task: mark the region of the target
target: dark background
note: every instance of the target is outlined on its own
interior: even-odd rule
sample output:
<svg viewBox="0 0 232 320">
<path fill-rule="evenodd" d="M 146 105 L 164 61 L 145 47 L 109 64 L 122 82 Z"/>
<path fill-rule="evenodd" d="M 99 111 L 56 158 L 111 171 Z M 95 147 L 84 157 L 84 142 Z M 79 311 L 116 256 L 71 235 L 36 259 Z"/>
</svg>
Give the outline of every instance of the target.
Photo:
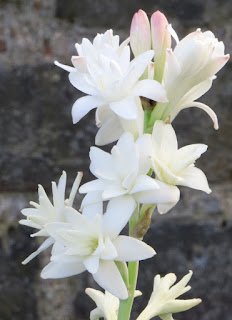
<svg viewBox="0 0 232 320">
<path fill-rule="evenodd" d="M 86 274 L 68 279 L 54 280 L 42 280 L 39 273 L 48 261 L 49 252 L 41 255 L 26 266 L 22 266 L 21 262 L 27 255 L 38 247 L 39 243 L 29 237 L 29 229 L 18 225 L 18 221 L 21 217 L 20 210 L 28 205 L 29 200 L 37 200 L 37 186 L 39 182 L 50 192 L 50 181 L 57 180 L 64 168 L 68 174 L 70 187 L 78 170 L 85 171 L 84 181 L 89 179 L 88 164 L 88 149 L 93 144 L 96 131 L 93 112 L 75 126 L 71 123 L 71 106 L 80 94 L 68 81 L 67 73 L 54 66 L 54 60 L 69 64 L 71 55 L 75 55 L 74 44 L 84 37 L 92 39 L 96 33 L 111 28 L 124 40 L 128 35 L 131 18 L 138 9 L 142 8 L 150 15 L 156 10 L 163 11 L 181 38 L 198 27 L 204 30 L 212 30 L 217 37 L 225 42 L 227 54 L 231 52 L 232 42 L 232 4 L 230 0 L 161 1 L 149 0 L 84 0 L 0 0 L 0 144 L 1 148 L 0 169 L 0 320 L 60 320 L 89 319 L 89 311 L 96 307 L 85 294 L 84 289 L 88 286 L 97 288 L 91 277 Z M 138 287 L 143 293 L 143 297 L 138 298 L 132 320 L 147 302 L 151 292 L 153 276 L 158 273 L 162 275 L 174 271 L 180 279 L 191 268 L 194 272 L 191 283 L 192 289 L 185 297 L 199 297 L 203 299 L 203 303 L 190 311 L 177 315 L 176 319 L 197 320 L 231 320 L 232 282 L 232 254 L 231 250 L 232 238 L 232 146 L 231 131 L 232 125 L 231 100 L 232 96 L 231 61 L 220 72 L 210 92 L 200 100 L 212 107 L 218 115 L 220 130 L 216 132 L 208 116 L 201 110 L 189 109 L 181 112 L 174 123 L 180 145 L 195 143 L 208 143 L 209 149 L 198 162 L 198 166 L 206 172 L 213 193 L 209 195 L 190 189 L 182 188 L 181 202 L 170 212 L 163 216 L 155 215 L 151 228 L 145 240 L 156 249 L 158 255 L 152 259 L 141 263 Z"/>
</svg>

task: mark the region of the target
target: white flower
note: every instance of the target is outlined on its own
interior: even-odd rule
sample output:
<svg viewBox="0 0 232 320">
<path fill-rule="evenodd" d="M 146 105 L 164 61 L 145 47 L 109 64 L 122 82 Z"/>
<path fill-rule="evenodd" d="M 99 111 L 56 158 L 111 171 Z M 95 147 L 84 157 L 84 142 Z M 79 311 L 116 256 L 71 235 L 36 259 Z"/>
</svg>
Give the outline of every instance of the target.
<svg viewBox="0 0 232 320">
<path fill-rule="evenodd" d="M 132 134 L 125 132 L 119 140 L 117 144 L 111 149 L 111 154 L 107 153 L 96 147 L 91 147 L 90 152 L 90 160 L 91 158 L 90 170 L 98 179 L 89 182 L 81 186 L 79 193 L 88 193 L 82 204 L 82 208 L 92 202 L 96 202 L 96 195 L 94 192 L 101 194 L 103 201 L 107 200 L 127 194 L 128 198 L 139 203 L 147 203 L 151 204 L 162 203 L 169 204 L 170 207 L 179 200 L 179 190 L 158 180 L 153 179 L 146 174 L 150 171 L 151 164 L 150 157 L 140 150 L 146 148 L 146 144 L 149 148 L 149 137 L 146 135 L 140 137 L 135 143 Z"/>
<path fill-rule="evenodd" d="M 83 40 L 82 45 L 77 47 L 79 55 L 79 59 L 72 59 L 74 66 L 76 61 L 82 60 L 85 67 L 79 69 L 79 62 L 77 68 L 71 68 L 60 64 L 56 62 L 56 64 L 70 72 L 69 77 L 70 81 L 74 87 L 88 95 L 80 98 L 74 103 L 72 111 L 73 123 L 76 123 L 91 110 L 106 105 L 116 114 L 126 120 L 135 120 L 138 115 L 135 97 L 143 96 L 156 101 L 163 102 L 167 102 L 166 94 L 164 89 L 161 84 L 156 81 L 148 79 L 139 81 L 144 71 L 153 58 L 154 54 L 153 49 L 143 53 L 130 62 L 130 49 L 128 45 L 124 46 L 122 50 L 118 51 L 115 50 L 115 45 L 110 45 L 102 40 L 100 47 L 96 45 L 96 37 L 92 43 L 86 39 Z"/>
<path fill-rule="evenodd" d="M 179 42 L 178 38 L 174 30 L 169 25 L 169 30 L 178 42 L 173 52 L 170 48 L 167 51 L 166 67 L 164 75 L 163 84 L 167 92 L 167 95 L 169 102 L 165 104 L 158 103 L 155 108 L 152 117 L 152 121 L 159 119 L 165 121 L 168 119 L 172 121 L 182 109 L 190 107 L 198 107 L 207 112 L 214 122 L 214 128 L 218 130 L 218 124 L 217 117 L 213 110 L 203 103 L 194 101 L 199 98 L 211 88 L 213 79 L 216 79 L 215 75 L 225 64 L 229 60 L 229 55 L 224 55 L 224 44 L 217 39 L 211 31 L 202 32 L 198 29 L 188 35 Z"/>
<path fill-rule="evenodd" d="M 42 271 L 41 278 L 61 278 L 76 275 L 86 270 L 92 274 L 96 282 L 106 290 L 121 299 L 126 299 L 128 296 L 128 291 L 119 271 L 114 261 L 134 261 L 143 260 L 151 257 L 155 254 L 154 250 L 143 242 L 128 236 L 118 236 L 127 223 L 135 208 L 134 202 L 129 200 L 125 196 L 120 198 L 111 200 L 108 204 L 107 209 L 104 215 L 102 207 L 88 206 L 87 210 L 84 209 L 82 214 L 70 207 L 65 208 L 65 213 L 68 223 L 50 223 L 46 225 L 46 230 L 57 240 L 55 250 L 52 252 L 51 261 Z"/>
<path fill-rule="evenodd" d="M 170 124 L 166 124 L 162 121 L 157 120 L 154 125 L 152 135 L 151 144 L 149 148 L 152 159 L 152 166 L 156 175 L 156 178 L 163 182 L 174 186 L 178 185 L 187 186 L 194 189 L 201 190 L 207 193 L 211 193 L 205 174 L 199 169 L 194 166 L 195 160 L 199 158 L 207 149 L 207 146 L 203 144 L 194 144 L 185 146 L 179 149 L 178 148 L 177 140 L 175 132 L 173 128 Z M 163 209 L 167 209 L 168 204 L 158 204 L 158 209 L 161 213 Z"/>
<path fill-rule="evenodd" d="M 66 221 L 64 214 L 65 205 L 72 206 L 73 202 L 79 186 L 83 173 L 79 172 L 73 184 L 70 194 L 69 198 L 65 200 L 65 194 L 66 182 L 67 176 L 65 171 L 63 171 L 57 186 L 55 182 L 52 182 L 53 204 L 50 201 L 43 187 L 39 184 L 38 190 L 39 200 L 39 204 L 31 201 L 30 204 L 35 208 L 26 208 L 21 211 L 23 215 L 27 217 L 27 219 L 23 219 L 19 221 L 20 224 L 28 226 L 39 230 L 38 232 L 31 234 L 31 237 L 41 236 L 48 237 L 39 248 L 21 263 L 25 264 L 29 262 L 41 252 L 50 246 L 54 243 L 54 239 L 50 235 L 44 227 L 48 223 L 55 222 L 59 221 L 62 222 Z"/>
<path fill-rule="evenodd" d="M 112 30 L 108 30 L 103 34 L 97 34 L 92 43 L 86 38 L 83 38 L 81 44 L 76 43 L 75 45 L 78 55 L 79 56 L 72 56 L 71 60 L 74 67 L 67 66 L 62 64 L 55 60 L 56 65 L 69 72 L 74 72 L 78 71 L 82 73 L 89 73 L 87 65 L 87 59 L 91 59 L 97 63 L 97 58 L 99 54 L 106 55 L 109 50 L 114 51 L 114 55 L 119 57 L 122 53 L 123 49 L 127 46 L 129 42 L 129 37 L 119 46 L 119 36 L 117 35 L 114 36 Z"/>
<path fill-rule="evenodd" d="M 119 307 L 119 299 L 116 297 L 110 294 L 109 292 L 105 291 L 105 294 L 101 291 L 90 288 L 87 288 L 85 291 L 88 296 L 96 303 L 97 306 L 98 307 L 91 311 L 90 316 L 90 320 L 98 320 L 101 318 L 103 318 L 107 320 L 117 320 L 118 311 Z M 143 293 L 137 290 L 135 292 L 135 297 L 139 296 Z"/>
<path fill-rule="evenodd" d="M 172 320 L 172 314 L 188 310 L 193 307 L 201 303 L 201 299 L 191 299 L 183 300 L 175 299 L 191 289 L 191 287 L 186 285 L 189 281 L 192 275 L 192 271 L 188 271 L 190 272 L 181 279 L 176 285 L 172 286 L 176 280 L 176 275 L 172 273 L 168 274 L 164 277 L 160 277 L 160 275 L 155 276 L 154 281 L 153 291 L 147 306 L 139 316 L 136 320 L 149 320 L 158 315 L 162 320 Z"/>
</svg>

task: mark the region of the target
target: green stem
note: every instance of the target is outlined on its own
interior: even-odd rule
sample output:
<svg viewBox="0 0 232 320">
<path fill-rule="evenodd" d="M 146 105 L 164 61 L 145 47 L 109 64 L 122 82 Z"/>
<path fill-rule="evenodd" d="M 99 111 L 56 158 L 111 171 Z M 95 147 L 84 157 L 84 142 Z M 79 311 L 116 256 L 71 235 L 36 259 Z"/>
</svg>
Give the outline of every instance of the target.
<svg viewBox="0 0 232 320">
<path fill-rule="evenodd" d="M 118 320 L 129 320 L 134 299 L 134 297 L 137 281 L 139 265 L 139 261 L 134 261 L 136 262 L 129 262 L 128 265 L 129 285 L 129 295 L 128 299 L 124 300 L 120 300 L 120 304 L 118 314 Z M 138 205 L 133 215 L 129 221 L 129 234 L 131 237 L 131 233 L 134 226 L 138 221 L 139 219 L 139 205 Z"/>
<path fill-rule="evenodd" d="M 120 300 L 120 305 L 118 315 L 118 320 L 129 320 L 133 303 L 134 297 L 137 281 L 139 265 L 139 262 L 137 261 L 135 262 L 130 262 L 128 263 L 129 281 L 129 295 L 128 299 L 124 300 Z"/>
</svg>

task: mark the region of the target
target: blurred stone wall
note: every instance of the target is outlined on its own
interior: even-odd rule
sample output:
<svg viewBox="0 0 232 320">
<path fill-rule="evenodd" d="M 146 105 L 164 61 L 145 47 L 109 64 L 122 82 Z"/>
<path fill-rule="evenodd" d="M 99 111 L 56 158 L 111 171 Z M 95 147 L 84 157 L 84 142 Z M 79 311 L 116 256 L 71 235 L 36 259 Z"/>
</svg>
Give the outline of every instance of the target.
<svg viewBox="0 0 232 320">
<path fill-rule="evenodd" d="M 91 277 L 86 274 L 68 279 L 54 280 L 42 280 L 39 275 L 42 268 L 48 261 L 48 254 L 41 255 L 26 266 L 21 266 L 21 261 L 30 253 L 38 247 L 39 243 L 29 238 L 30 230 L 18 225 L 18 221 L 21 217 L 20 210 L 28 205 L 29 200 L 37 200 L 37 186 L 39 182 L 50 192 L 50 181 L 57 180 L 63 169 L 67 171 L 70 186 L 78 169 L 85 172 L 84 182 L 90 178 L 88 170 L 88 149 L 93 144 L 96 131 L 93 112 L 76 125 L 71 124 L 71 108 L 73 103 L 81 94 L 69 84 L 66 73 L 53 65 L 54 59 L 69 64 L 71 55 L 75 54 L 74 43 L 80 41 L 82 37 L 92 38 L 98 32 L 111 28 L 121 35 L 122 40 L 127 37 L 132 16 L 140 7 L 150 14 L 159 9 L 164 12 L 181 38 L 187 33 L 199 27 L 212 30 L 218 38 L 226 43 L 226 53 L 232 50 L 232 4 L 230 0 L 199 0 L 169 1 L 151 0 L 0 0 L 0 142 L 1 147 L 0 172 L 0 320 L 87 320 L 94 305 L 83 291 L 88 286 L 97 288 Z M 141 264 L 138 288 L 143 291 L 143 297 L 137 299 L 133 319 L 146 303 L 152 289 L 152 278 L 157 273 L 175 272 L 180 278 L 191 269 L 195 272 L 191 282 L 192 290 L 186 297 L 202 297 L 203 303 L 190 311 L 177 315 L 176 319 L 227 320 L 231 319 L 232 283 L 232 191 L 232 140 L 231 136 L 232 122 L 231 102 L 232 98 L 231 62 L 219 74 L 210 92 L 201 99 L 215 110 L 219 118 L 220 128 L 218 132 L 214 131 L 210 118 L 200 110 L 188 110 L 181 112 L 174 124 L 181 145 L 195 143 L 204 143 L 209 145 L 209 150 L 197 164 L 206 172 L 213 192 L 209 195 L 182 187 L 181 201 L 171 212 L 163 216 L 155 215 L 151 228 L 145 240 L 157 250 L 158 256 Z"/>
</svg>

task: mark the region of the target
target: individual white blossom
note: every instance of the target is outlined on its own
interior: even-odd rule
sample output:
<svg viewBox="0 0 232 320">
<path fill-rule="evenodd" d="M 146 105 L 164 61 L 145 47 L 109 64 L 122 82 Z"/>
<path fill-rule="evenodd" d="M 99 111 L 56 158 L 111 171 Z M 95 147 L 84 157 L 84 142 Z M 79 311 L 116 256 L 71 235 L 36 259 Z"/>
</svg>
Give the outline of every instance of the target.
<svg viewBox="0 0 232 320">
<path fill-rule="evenodd" d="M 160 275 L 155 275 L 154 282 L 153 291 L 147 306 L 139 316 L 136 320 L 149 320 L 158 315 L 162 320 L 172 320 L 172 314 L 182 312 L 188 310 L 193 307 L 201 303 L 201 299 L 190 299 L 184 300 L 176 299 L 180 296 L 191 289 L 191 286 L 186 286 L 190 279 L 192 275 L 192 271 L 188 271 L 190 272 L 182 278 L 177 284 L 173 285 L 176 280 L 176 274 L 170 273 L 163 277 L 160 277 Z"/>
<path fill-rule="evenodd" d="M 88 296 L 96 303 L 97 306 L 98 307 L 91 311 L 90 316 L 90 320 L 100 320 L 98 319 L 103 318 L 106 320 L 117 320 L 119 305 L 119 299 L 111 294 L 107 291 L 105 291 L 105 294 L 101 291 L 90 288 L 87 288 L 85 291 Z M 135 297 L 142 295 L 141 291 L 136 290 L 135 293 Z"/>
<path fill-rule="evenodd" d="M 196 144 L 188 145 L 178 149 L 178 144 L 175 132 L 171 124 L 165 124 L 163 121 L 157 120 L 154 125 L 152 135 L 146 135 L 151 138 L 149 147 L 146 147 L 151 158 L 152 166 L 156 176 L 156 178 L 164 183 L 174 186 L 179 185 L 188 187 L 210 193 L 211 191 L 208 185 L 207 179 L 204 173 L 194 165 L 195 161 L 207 150 L 207 145 L 201 144 Z M 169 204 L 163 204 L 161 203 L 157 206 L 160 213 L 161 213 L 169 209 Z"/>
<path fill-rule="evenodd" d="M 68 223 L 56 222 L 47 224 L 46 229 L 56 241 L 52 254 L 50 263 L 42 270 L 41 278 L 61 278 L 76 275 L 86 270 L 92 274 L 96 282 L 103 288 L 120 299 L 126 299 L 128 296 L 128 291 L 120 273 L 114 261 L 136 261 L 151 258 L 155 253 L 154 249 L 143 242 L 128 236 L 118 235 L 129 220 L 135 208 L 135 204 L 132 200 L 128 200 L 128 195 L 123 197 L 111 200 L 108 204 L 106 212 L 103 214 L 102 206 L 97 207 L 88 205 L 88 209 L 83 209 L 83 214 L 70 207 L 66 207 L 64 212 Z"/>
<path fill-rule="evenodd" d="M 38 249 L 21 263 L 26 264 L 39 254 L 41 252 L 46 249 L 54 243 L 54 240 L 45 228 L 45 224 L 53 222 L 62 222 L 66 221 L 64 210 L 66 205 L 72 206 L 75 197 L 83 174 L 82 172 L 79 172 L 73 184 L 70 194 L 69 198 L 65 200 L 65 192 L 67 176 L 64 170 L 59 180 L 58 185 L 54 182 L 52 182 L 53 204 L 52 204 L 47 195 L 43 187 L 39 184 L 38 190 L 39 200 L 39 204 L 32 201 L 29 203 L 35 208 L 26 208 L 21 211 L 23 215 L 27 217 L 27 219 L 23 219 L 19 221 L 20 224 L 28 226 L 39 230 L 38 232 L 31 234 L 31 237 L 42 236 L 47 238 Z"/>
<path fill-rule="evenodd" d="M 225 55 L 223 42 L 218 40 L 211 31 L 201 32 L 200 28 L 189 34 L 179 42 L 179 40 L 174 30 L 169 25 L 169 30 L 172 34 L 177 42 L 177 44 L 173 51 L 171 49 L 167 49 L 167 53 L 166 66 L 163 80 L 163 84 L 167 92 L 168 103 L 158 103 L 155 108 L 153 114 L 153 124 L 156 119 L 173 121 L 174 119 L 181 110 L 190 107 L 197 107 L 202 109 L 207 112 L 212 119 L 214 124 L 214 128 L 218 130 L 218 122 L 217 117 L 213 110 L 206 105 L 195 101 L 208 91 L 212 85 L 212 81 L 216 78 L 215 74 L 225 65 L 229 58 L 229 54 Z"/>
<path fill-rule="evenodd" d="M 60 64 L 55 63 L 69 72 L 69 79 L 73 86 L 88 95 L 80 98 L 74 103 L 72 110 L 73 123 L 76 123 L 91 110 L 106 105 L 116 114 L 120 117 L 127 120 L 134 120 L 138 117 L 138 113 L 135 98 L 141 96 L 160 102 L 167 102 L 166 94 L 162 85 L 156 81 L 149 79 L 138 81 L 151 61 L 154 55 L 153 50 L 146 51 L 135 58 L 134 60 L 130 61 L 130 49 L 128 45 L 124 46 L 120 51 L 115 50 L 115 38 L 111 35 L 113 46 L 106 41 L 102 41 L 100 46 L 96 45 L 99 35 L 94 39 L 93 44 L 88 40 L 84 39 L 81 45 L 77 46 L 79 56 L 72 59 L 75 68 L 71 68 Z M 85 67 L 79 69 L 79 63 L 76 67 L 76 61 L 82 61 Z"/>
<path fill-rule="evenodd" d="M 179 199 L 179 191 L 177 188 L 158 180 L 154 179 L 146 174 L 150 171 L 151 164 L 150 157 L 141 151 L 140 150 L 150 146 L 148 136 L 143 136 L 135 142 L 132 134 L 127 132 L 122 135 L 117 144 L 111 149 L 111 154 L 107 153 L 100 149 L 95 147 L 91 147 L 90 152 L 90 160 L 91 158 L 90 170 L 98 179 L 89 182 L 81 186 L 79 192 L 82 193 L 88 193 L 82 204 L 82 207 L 92 202 L 96 202 L 96 193 L 101 196 L 100 200 L 104 201 L 127 194 L 129 199 L 139 203 L 160 204 L 168 205 L 170 209 Z"/>
</svg>

